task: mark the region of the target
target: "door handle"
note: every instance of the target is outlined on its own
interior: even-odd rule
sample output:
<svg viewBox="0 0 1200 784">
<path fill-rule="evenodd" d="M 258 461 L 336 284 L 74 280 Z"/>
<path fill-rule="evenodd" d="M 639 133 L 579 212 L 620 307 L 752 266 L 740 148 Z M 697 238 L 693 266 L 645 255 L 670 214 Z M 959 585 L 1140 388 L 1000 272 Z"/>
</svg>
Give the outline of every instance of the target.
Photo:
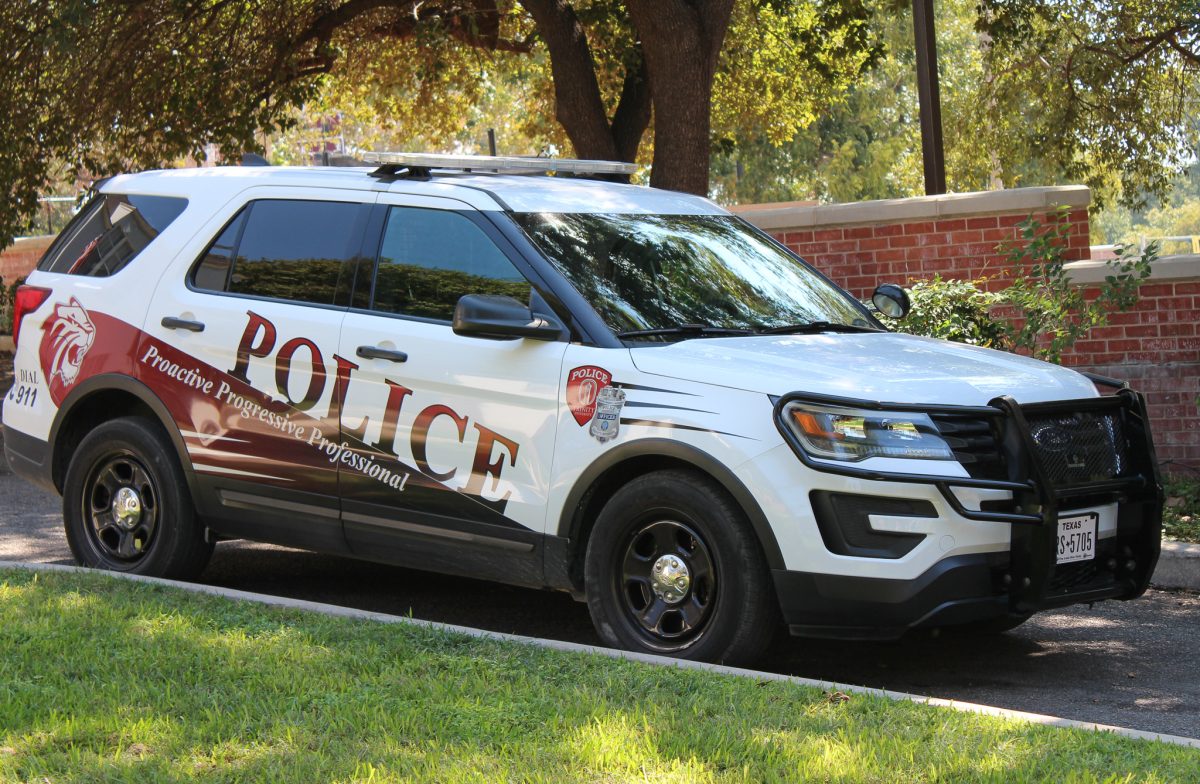
<svg viewBox="0 0 1200 784">
<path fill-rule="evenodd" d="M 203 332 L 206 326 L 202 322 L 167 316 L 161 320 L 161 325 L 166 328 L 174 330 L 181 329 L 192 332 Z"/>
<path fill-rule="evenodd" d="M 368 359 L 381 359 L 393 362 L 402 363 L 407 361 L 408 355 L 403 351 L 387 349 L 375 346 L 359 346 L 356 351 L 357 356 Z"/>
</svg>

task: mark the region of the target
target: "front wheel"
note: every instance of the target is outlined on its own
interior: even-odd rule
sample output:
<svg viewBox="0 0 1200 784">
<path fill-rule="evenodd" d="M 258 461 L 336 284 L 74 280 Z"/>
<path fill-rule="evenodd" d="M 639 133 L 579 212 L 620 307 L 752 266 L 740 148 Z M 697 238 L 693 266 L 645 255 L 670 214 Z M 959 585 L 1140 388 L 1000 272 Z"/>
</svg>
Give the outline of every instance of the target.
<svg viewBox="0 0 1200 784">
<path fill-rule="evenodd" d="M 67 470 L 63 490 L 63 512 L 68 543 L 78 563 L 87 567 L 188 580 L 200 574 L 212 553 L 212 545 L 204 540 L 203 531 L 196 519 L 186 481 L 171 444 L 154 422 L 129 416 L 103 423 L 86 435 L 76 449 Z"/>
<path fill-rule="evenodd" d="M 601 511 L 588 544 L 585 561 L 585 580 L 589 609 L 598 634 L 611 646 L 637 651 L 722 663 L 747 663 L 761 654 L 772 638 L 778 622 L 778 608 L 766 560 L 745 515 L 724 490 L 699 473 L 668 469 L 639 477 L 617 491 Z"/>
</svg>

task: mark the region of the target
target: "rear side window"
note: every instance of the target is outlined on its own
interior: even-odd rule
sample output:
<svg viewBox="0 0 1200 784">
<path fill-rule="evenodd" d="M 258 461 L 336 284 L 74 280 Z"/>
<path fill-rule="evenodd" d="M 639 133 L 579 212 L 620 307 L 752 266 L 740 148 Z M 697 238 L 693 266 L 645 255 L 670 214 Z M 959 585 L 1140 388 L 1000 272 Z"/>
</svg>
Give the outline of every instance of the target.
<svg viewBox="0 0 1200 784">
<path fill-rule="evenodd" d="M 294 200 L 258 200 L 250 203 L 226 226 L 205 253 L 192 273 L 192 285 L 200 289 L 318 304 L 337 304 L 339 290 L 348 292 L 350 283 L 342 279 L 353 267 L 347 263 L 358 258 L 368 206 L 356 203 Z"/>
<path fill-rule="evenodd" d="M 422 208 L 394 207 L 390 210 L 381 248 L 374 287 L 373 310 L 447 321 L 451 321 L 459 298 L 467 294 L 497 294 L 511 296 L 525 303 L 529 300 L 531 285 L 505 255 L 476 224 L 459 213 Z"/>
<path fill-rule="evenodd" d="M 184 198 L 130 194 L 101 194 L 89 202 L 56 239 L 39 264 L 38 270 L 98 277 L 111 276 L 126 266 L 183 212 L 188 203 Z"/>
</svg>

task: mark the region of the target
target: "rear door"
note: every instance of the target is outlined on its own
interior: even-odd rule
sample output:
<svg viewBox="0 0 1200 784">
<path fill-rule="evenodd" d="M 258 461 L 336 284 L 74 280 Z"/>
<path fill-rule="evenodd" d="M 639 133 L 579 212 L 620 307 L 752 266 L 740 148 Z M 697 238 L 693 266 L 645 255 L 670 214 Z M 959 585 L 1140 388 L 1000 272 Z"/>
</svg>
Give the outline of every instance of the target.
<svg viewBox="0 0 1200 784">
<path fill-rule="evenodd" d="M 146 340 L 139 352 L 140 371 L 170 409 L 182 433 L 201 492 L 197 502 L 203 514 L 220 519 L 219 531 L 327 550 L 345 550 L 339 515 L 337 478 L 338 404 L 335 392 L 338 340 L 361 248 L 374 194 L 326 189 L 262 188 L 214 229 L 215 239 L 195 258 L 182 260 L 184 267 L 164 276 L 146 321 Z"/>
<path fill-rule="evenodd" d="M 547 493 L 557 417 L 559 372 L 567 343 L 523 339 L 499 340 L 458 336 L 450 326 L 458 299 L 465 294 L 500 294 L 539 304 L 523 261 L 487 220 L 464 204 L 447 199 L 382 195 L 377 209 L 381 236 L 374 275 L 360 276 L 354 304 L 343 325 L 339 356 L 346 358 L 342 419 L 343 442 L 354 450 L 340 460 L 343 517 L 348 543 L 356 554 L 479 577 L 529 583 L 540 582 Z"/>
</svg>

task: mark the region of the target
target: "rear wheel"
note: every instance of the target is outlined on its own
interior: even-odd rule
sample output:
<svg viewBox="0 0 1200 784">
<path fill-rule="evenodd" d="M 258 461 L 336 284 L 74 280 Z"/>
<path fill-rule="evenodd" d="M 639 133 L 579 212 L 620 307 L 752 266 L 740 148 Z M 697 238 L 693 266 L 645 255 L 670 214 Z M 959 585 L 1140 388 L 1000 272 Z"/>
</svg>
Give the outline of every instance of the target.
<svg viewBox="0 0 1200 784">
<path fill-rule="evenodd" d="M 186 481 L 170 443 L 156 424 L 134 416 L 102 423 L 83 438 L 69 464 L 63 487 L 63 510 L 68 543 L 79 564 L 95 568 L 182 579 L 194 578 L 202 571 L 212 553 L 212 545 L 204 541 L 203 531 L 196 519 Z"/>
<path fill-rule="evenodd" d="M 745 515 L 727 494 L 702 474 L 672 469 L 639 477 L 617 491 L 601 511 L 588 544 L 585 563 L 585 578 L 589 609 L 598 632 L 607 644 L 625 649 L 714 662 L 749 662 L 763 652 L 777 628 L 778 609 L 767 564 Z"/>
</svg>

